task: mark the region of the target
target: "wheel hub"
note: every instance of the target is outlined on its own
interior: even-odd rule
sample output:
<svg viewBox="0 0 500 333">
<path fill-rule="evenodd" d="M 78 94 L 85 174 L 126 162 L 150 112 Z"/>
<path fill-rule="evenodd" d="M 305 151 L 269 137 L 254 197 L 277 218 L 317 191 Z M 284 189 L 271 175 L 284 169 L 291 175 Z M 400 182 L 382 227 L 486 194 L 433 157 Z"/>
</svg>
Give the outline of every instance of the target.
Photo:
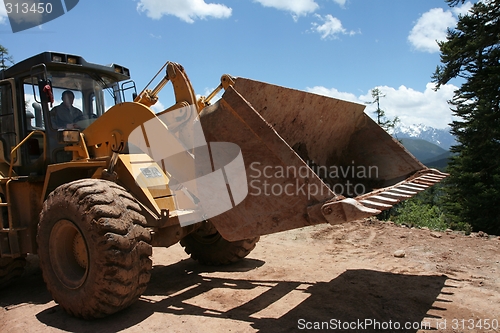
<svg viewBox="0 0 500 333">
<path fill-rule="evenodd" d="M 68 220 L 59 220 L 54 225 L 51 232 L 49 242 L 49 255 L 53 271 L 62 284 L 71 289 L 78 289 L 85 281 L 87 276 L 89 263 L 88 255 L 88 248 L 84 238 L 76 225 L 72 222 Z"/>
<path fill-rule="evenodd" d="M 77 233 L 74 238 L 73 243 L 73 254 L 79 266 L 86 270 L 88 262 L 88 258 L 87 249 L 84 240 L 81 234 Z"/>
</svg>

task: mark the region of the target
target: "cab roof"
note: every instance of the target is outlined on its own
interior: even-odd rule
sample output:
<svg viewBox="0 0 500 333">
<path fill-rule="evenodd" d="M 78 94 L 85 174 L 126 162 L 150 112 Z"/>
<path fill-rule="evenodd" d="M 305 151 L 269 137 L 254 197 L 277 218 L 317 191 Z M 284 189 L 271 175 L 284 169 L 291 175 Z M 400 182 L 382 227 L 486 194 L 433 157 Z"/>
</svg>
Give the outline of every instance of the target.
<svg viewBox="0 0 500 333">
<path fill-rule="evenodd" d="M 113 79 L 117 82 L 130 79 L 130 72 L 128 68 L 115 64 L 111 64 L 106 66 L 87 62 L 84 58 L 80 56 L 57 52 L 43 52 L 19 62 L 4 70 L 0 71 L 0 79 L 11 78 L 29 74 L 33 66 L 44 64 L 48 71 L 62 71 L 86 73 L 91 72 L 106 76 Z"/>
</svg>

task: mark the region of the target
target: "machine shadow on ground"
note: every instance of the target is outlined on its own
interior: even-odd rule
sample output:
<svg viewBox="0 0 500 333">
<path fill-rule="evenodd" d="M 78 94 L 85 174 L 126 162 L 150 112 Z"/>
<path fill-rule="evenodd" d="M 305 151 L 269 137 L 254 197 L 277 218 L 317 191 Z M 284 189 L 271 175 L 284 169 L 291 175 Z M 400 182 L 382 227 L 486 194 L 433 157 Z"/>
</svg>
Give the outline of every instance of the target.
<svg viewBox="0 0 500 333">
<path fill-rule="evenodd" d="M 445 304 L 452 293 L 443 291 L 442 288 L 455 288 L 445 282 L 450 279 L 444 275 L 410 275 L 362 269 L 347 270 L 328 282 L 284 281 L 268 279 L 256 280 L 226 277 L 232 273 L 250 271 L 264 265 L 263 261 L 252 259 L 246 259 L 232 266 L 214 268 L 201 266 L 189 259 L 185 259 L 169 266 L 156 265 L 153 270 L 150 285 L 140 300 L 127 309 L 111 316 L 93 321 L 80 320 L 69 316 L 57 305 L 42 311 L 36 315 L 39 321 L 49 326 L 72 332 L 114 332 L 134 326 L 156 313 L 175 314 L 189 320 L 195 316 L 235 320 L 248 323 L 248 326 L 262 332 L 288 332 L 298 330 L 299 320 L 303 323 L 329 322 L 333 319 L 338 322 L 353 322 L 368 319 L 381 323 L 393 322 L 420 322 L 441 318 L 427 313 L 431 310 L 434 314 L 447 309 L 435 307 L 434 303 Z M 274 316 L 266 316 L 266 310 L 273 307 L 279 310 L 273 311 Z M 223 272 L 224 278 L 210 276 L 215 272 Z M 232 306 L 224 306 L 224 297 L 231 301 Z M 405 332 L 417 332 L 417 329 L 410 329 Z M 243 299 L 240 304 L 234 304 Z M 275 307 L 280 302 L 281 307 Z"/>
</svg>

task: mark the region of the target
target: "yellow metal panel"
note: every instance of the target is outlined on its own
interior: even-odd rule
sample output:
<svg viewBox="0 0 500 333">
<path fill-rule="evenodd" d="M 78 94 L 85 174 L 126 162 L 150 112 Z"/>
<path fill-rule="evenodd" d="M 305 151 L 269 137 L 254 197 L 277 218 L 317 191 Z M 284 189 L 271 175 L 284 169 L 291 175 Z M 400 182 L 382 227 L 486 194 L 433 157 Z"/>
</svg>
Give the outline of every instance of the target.
<svg viewBox="0 0 500 333">
<path fill-rule="evenodd" d="M 85 137 L 86 143 L 89 148 L 89 153 L 94 156 L 111 156 L 113 150 L 118 151 L 122 145 L 127 143 L 130 133 L 139 126 L 156 117 L 153 111 L 149 108 L 138 103 L 130 102 L 125 102 L 112 107 L 97 120 L 83 131 Z"/>
<path fill-rule="evenodd" d="M 88 170 L 93 172 L 87 175 L 89 177 L 96 173 L 100 169 L 107 167 L 108 161 L 103 159 L 104 160 L 81 160 L 49 165 L 47 169 L 42 193 L 41 202 L 43 202 L 49 193 L 58 186 L 66 182 L 78 179 L 75 172 Z"/>
<path fill-rule="evenodd" d="M 163 209 L 168 209 L 170 213 L 171 212 L 175 210 L 175 204 L 173 198 L 174 197 L 166 197 L 164 198 L 159 198 L 155 199 L 156 204 Z"/>
<path fill-rule="evenodd" d="M 167 209 L 171 211 L 175 209 L 174 200 L 168 184 L 169 180 L 163 171 L 153 159 L 146 154 L 124 154 L 119 156 L 119 162 L 114 170 L 118 173 L 118 178 L 141 201 L 141 197 L 147 200 L 149 208 L 154 210 L 158 214 L 163 210 Z M 126 171 L 120 167 L 121 164 L 129 175 L 123 173 Z"/>
</svg>

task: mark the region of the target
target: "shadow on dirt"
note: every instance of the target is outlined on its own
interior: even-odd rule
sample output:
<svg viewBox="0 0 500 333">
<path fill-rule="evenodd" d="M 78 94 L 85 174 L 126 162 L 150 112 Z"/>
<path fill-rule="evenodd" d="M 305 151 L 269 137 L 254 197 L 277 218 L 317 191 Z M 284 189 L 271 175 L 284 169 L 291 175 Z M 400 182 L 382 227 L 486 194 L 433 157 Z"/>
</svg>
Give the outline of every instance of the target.
<svg viewBox="0 0 500 333">
<path fill-rule="evenodd" d="M 31 255 L 26 258 L 27 262 L 24 273 L 21 277 L 16 279 L 0 290 L 0 306 L 8 310 L 13 309 L 24 304 L 45 304 L 51 301 L 52 297 L 46 288 L 43 279 L 41 270 L 39 266 L 38 256 Z"/>
<path fill-rule="evenodd" d="M 245 272 L 261 266 L 264 262 L 259 260 L 247 259 L 231 266 L 214 269 L 202 266 L 188 259 L 169 266 L 158 265 L 154 267 L 150 284 L 144 295 L 129 308 L 106 318 L 92 321 L 86 321 L 69 317 L 58 305 L 37 314 L 37 318 L 46 325 L 73 332 L 116 332 L 133 326 L 145 320 L 155 313 L 166 313 L 181 316 L 197 316 L 229 319 L 246 322 L 255 329 L 264 332 L 288 332 L 298 330 L 300 323 L 311 326 L 315 322 L 341 323 L 368 319 L 380 323 L 419 323 L 434 317 L 427 312 L 433 308 L 433 313 L 443 310 L 432 305 L 437 301 L 448 302 L 438 297 L 452 295 L 452 293 L 442 291 L 443 287 L 454 288 L 446 283 L 448 277 L 441 275 L 424 276 L 397 274 L 364 269 L 348 270 L 330 281 L 313 283 L 298 281 L 253 280 L 212 277 L 204 273 L 219 272 Z M 225 306 L 223 297 L 232 299 L 230 304 L 241 303 L 231 307 Z M 364 331 L 393 331 L 372 327 L 364 327 Z M 408 332 L 417 332 L 416 328 L 402 330 Z M 206 306 L 199 305 L 201 299 Z M 265 315 L 272 312 L 273 316 Z"/>
</svg>

